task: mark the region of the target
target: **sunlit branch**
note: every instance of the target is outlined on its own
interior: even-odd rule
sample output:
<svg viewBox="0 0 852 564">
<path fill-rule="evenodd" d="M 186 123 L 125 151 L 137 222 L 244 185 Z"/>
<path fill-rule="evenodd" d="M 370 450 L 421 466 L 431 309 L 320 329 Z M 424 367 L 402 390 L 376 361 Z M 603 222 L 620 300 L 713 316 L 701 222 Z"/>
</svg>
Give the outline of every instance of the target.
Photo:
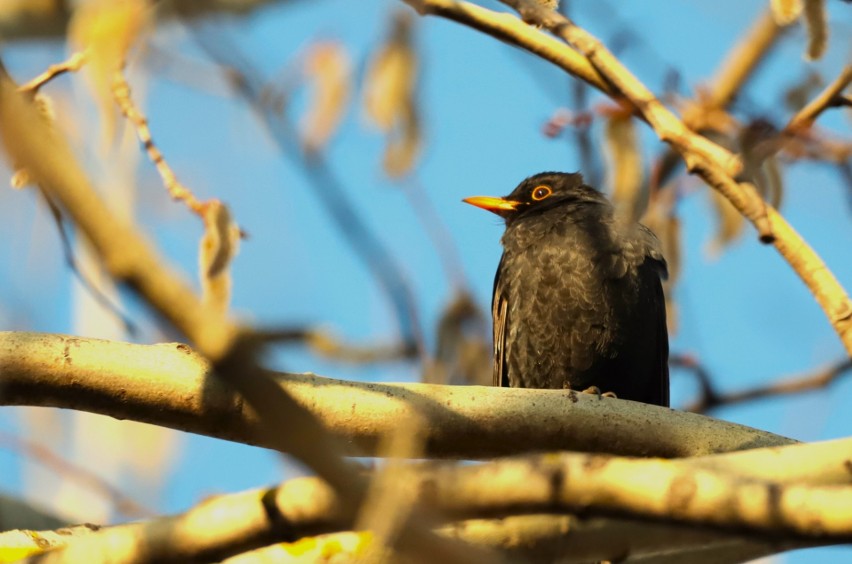
<svg viewBox="0 0 852 564">
<path fill-rule="evenodd" d="M 397 428 L 401 419 L 415 412 L 427 422 L 424 456 L 472 459 L 536 451 L 575 450 L 637 456 L 691 456 L 793 443 L 774 434 L 702 416 L 650 405 L 561 390 L 510 389 L 476 386 L 453 386 L 351 382 L 312 375 L 274 373 L 274 386 L 321 422 L 323 427 L 350 445 L 349 453 L 375 455 L 382 438 Z M 276 447 L 276 441 L 257 432 L 263 421 L 235 393 L 212 376 L 210 364 L 184 344 L 140 345 L 37 333 L 0 333 L 0 384 L 5 404 L 49 406 L 88 411 L 245 443 Z M 121 390 L 121 401 L 113 401 L 117 390 Z"/>
<path fill-rule="evenodd" d="M 70 56 L 67 60 L 61 63 L 50 65 L 46 71 L 19 87 L 20 91 L 34 94 L 38 92 L 41 87 L 58 76 L 70 72 L 76 72 L 85 64 L 87 57 L 86 52 L 76 52 Z"/>
<path fill-rule="evenodd" d="M 449 520 L 503 517 L 514 521 L 515 541 L 523 535 L 520 528 L 536 525 L 535 537 L 563 537 L 574 557 L 580 551 L 586 560 L 612 560 L 656 551 L 664 536 L 669 551 L 696 550 L 698 543 L 725 549 L 727 543 L 739 544 L 739 550 L 757 550 L 763 541 L 770 552 L 812 544 L 846 542 L 852 539 L 852 517 L 846 509 L 852 502 L 852 489 L 844 472 L 837 485 L 819 485 L 762 478 L 758 472 L 789 450 L 800 459 L 820 458 L 820 464 L 846 471 L 852 442 L 847 439 L 814 445 L 799 445 L 732 455 L 764 459 L 745 475 L 701 464 L 691 458 L 676 461 L 568 453 L 501 459 L 476 465 L 442 464 L 411 467 L 400 487 L 408 496 Z M 132 553 L 135 562 L 216 560 L 250 548 L 348 528 L 349 524 L 332 488 L 317 478 L 299 478 L 282 483 L 278 487 L 215 497 L 178 516 L 105 529 L 69 545 L 59 561 L 88 561 L 93 551 L 119 550 L 110 557 Z M 554 522 L 558 514 L 578 513 L 586 518 L 606 516 L 618 519 Z M 476 536 L 455 533 L 461 538 L 477 543 Z M 438 529 L 443 535 L 453 534 L 453 526 Z M 683 525 L 710 528 L 701 531 Z"/>
<path fill-rule="evenodd" d="M 201 353 L 211 361 L 215 375 L 207 379 L 238 393 L 257 416 L 257 424 L 251 433 L 277 450 L 291 452 L 332 485 L 349 515 L 354 515 L 366 491 L 367 483 L 357 472 L 357 466 L 341 457 L 343 445 L 326 431 L 313 415 L 273 382 L 257 362 L 258 343 L 250 331 L 230 319 L 217 309 L 205 304 L 141 235 L 133 224 L 111 211 L 97 194 L 65 140 L 41 120 L 32 102 L 19 93 L 4 68 L 0 65 L 0 135 L 11 159 L 28 170 L 36 182 L 57 201 L 90 241 L 95 252 L 113 278 L 131 289 L 191 340 Z M 460 543 L 441 541 L 429 531 L 429 518 L 415 512 L 421 520 L 412 520 L 400 535 L 400 548 L 417 552 L 428 547 L 442 558 L 454 562 L 468 562 L 483 555 Z M 61 355 L 51 359 L 51 363 L 68 356 Z"/>
<path fill-rule="evenodd" d="M 809 103 L 792 117 L 784 130 L 794 133 L 801 130 L 809 128 L 823 111 L 833 106 L 839 106 L 846 105 L 842 93 L 852 81 L 852 65 L 846 65 L 837 78 L 833 81 Z"/>
<path fill-rule="evenodd" d="M 676 148 L 684 159 L 689 171 L 699 176 L 731 202 L 755 226 L 762 241 L 772 243 L 810 290 L 825 313 L 847 351 L 852 356 L 852 304 L 846 292 L 821 259 L 775 209 L 763 200 L 751 184 L 737 182 L 731 175 L 739 170 L 738 160 L 726 150 L 706 139 L 691 132 L 683 123 L 660 104 L 647 89 L 614 58 L 598 40 L 560 14 L 546 9 L 528 0 L 501 0 L 519 11 L 524 20 L 549 29 L 575 47 L 577 51 L 566 45 L 562 45 L 562 52 L 576 55 L 578 50 L 588 57 L 589 62 L 610 85 L 605 91 L 610 94 L 614 89 L 629 100 L 654 128 L 660 138 Z M 520 21 L 506 25 L 502 39 L 539 54 L 536 48 L 545 45 L 556 50 L 546 35 Z M 430 6 L 442 4 L 448 0 L 406 0 L 428 14 Z M 452 2 L 453 5 L 468 6 L 463 2 Z"/>
</svg>

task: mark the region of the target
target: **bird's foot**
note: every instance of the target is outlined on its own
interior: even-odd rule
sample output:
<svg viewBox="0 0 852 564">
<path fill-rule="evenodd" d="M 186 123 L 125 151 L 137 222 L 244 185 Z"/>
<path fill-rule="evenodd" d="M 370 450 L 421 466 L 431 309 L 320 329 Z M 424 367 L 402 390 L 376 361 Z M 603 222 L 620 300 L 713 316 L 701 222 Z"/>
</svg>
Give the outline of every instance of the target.
<svg viewBox="0 0 852 564">
<path fill-rule="evenodd" d="M 602 393 L 600 389 L 596 386 L 592 386 L 582 391 L 582 393 L 598 395 L 596 396 L 600 397 L 615 398 L 617 399 L 617 395 L 613 392 L 606 392 Z"/>
</svg>

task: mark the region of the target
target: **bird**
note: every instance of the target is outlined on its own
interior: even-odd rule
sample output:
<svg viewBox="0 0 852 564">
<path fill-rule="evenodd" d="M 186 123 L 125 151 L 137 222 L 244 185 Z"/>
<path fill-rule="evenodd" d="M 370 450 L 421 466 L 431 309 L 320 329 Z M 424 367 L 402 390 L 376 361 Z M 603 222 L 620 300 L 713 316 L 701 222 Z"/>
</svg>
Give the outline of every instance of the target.
<svg viewBox="0 0 852 564">
<path fill-rule="evenodd" d="M 463 199 L 467 203 L 494 213 L 505 219 L 505 231 L 501 239 L 503 251 L 494 280 L 492 304 L 493 328 L 493 382 L 494 386 L 577 390 L 663 406 L 669 406 L 668 336 L 662 280 L 667 278 L 667 266 L 657 237 L 644 225 L 622 217 L 603 193 L 585 184 L 581 173 L 543 172 L 526 178 L 506 197 L 477 196 Z"/>
</svg>

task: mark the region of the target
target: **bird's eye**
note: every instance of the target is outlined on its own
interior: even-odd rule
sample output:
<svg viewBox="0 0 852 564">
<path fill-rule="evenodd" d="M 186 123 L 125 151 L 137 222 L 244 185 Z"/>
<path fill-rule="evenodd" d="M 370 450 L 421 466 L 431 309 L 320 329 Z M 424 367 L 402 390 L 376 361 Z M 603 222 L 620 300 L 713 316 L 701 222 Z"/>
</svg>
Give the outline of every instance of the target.
<svg viewBox="0 0 852 564">
<path fill-rule="evenodd" d="M 532 199 L 535 201 L 539 201 L 544 199 L 548 197 L 552 194 L 552 189 L 545 185 L 541 185 L 534 188 L 532 192 Z"/>
</svg>

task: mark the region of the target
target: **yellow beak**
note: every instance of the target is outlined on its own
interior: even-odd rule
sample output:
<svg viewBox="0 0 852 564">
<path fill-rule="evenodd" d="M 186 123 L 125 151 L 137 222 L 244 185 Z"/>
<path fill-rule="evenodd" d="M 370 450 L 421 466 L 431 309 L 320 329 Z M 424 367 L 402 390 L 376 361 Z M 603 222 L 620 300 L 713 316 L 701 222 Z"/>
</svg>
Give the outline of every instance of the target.
<svg viewBox="0 0 852 564">
<path fill-rule="evenodd" d="M 520 202 L 509 200 L 503 198 L 483 196 L 476 196 L 463 199 L 464 202 L 491 212 L 501 216 L 504 216 L 516 210 L 520 204 Z"/>
</svg>

